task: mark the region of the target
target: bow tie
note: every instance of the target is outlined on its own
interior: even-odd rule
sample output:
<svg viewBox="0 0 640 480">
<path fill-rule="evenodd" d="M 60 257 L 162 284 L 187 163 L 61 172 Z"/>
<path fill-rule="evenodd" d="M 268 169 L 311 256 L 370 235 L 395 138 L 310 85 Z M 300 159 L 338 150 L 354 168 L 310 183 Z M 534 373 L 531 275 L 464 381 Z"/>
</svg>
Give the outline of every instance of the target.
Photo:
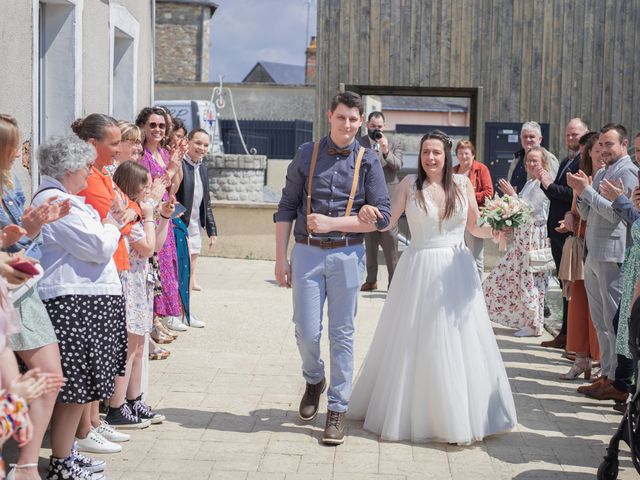
<svg viewBox="0 0 640 480">
<path fill-rule="evenodd" d="M 350 149 L 339 149 L 331 146 L 329 147 L 328 148 L 328 154 L 331 156 L 341 155 L 342 156 L 348 156 L 352 153 Z"/>
</svg>

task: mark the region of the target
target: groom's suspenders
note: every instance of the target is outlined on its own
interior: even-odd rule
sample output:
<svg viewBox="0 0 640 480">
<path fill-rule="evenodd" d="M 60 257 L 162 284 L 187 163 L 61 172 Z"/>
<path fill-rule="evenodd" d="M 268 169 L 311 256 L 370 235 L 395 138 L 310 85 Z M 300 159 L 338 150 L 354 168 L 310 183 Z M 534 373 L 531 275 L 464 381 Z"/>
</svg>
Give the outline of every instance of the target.
<svg viewBox="0 0 640 480">
<path fill-rule="evenodd" d="M 348 202 L 345 211 L 345 217 L 350 216 L 357 188 L 359 178 L 360 168 L 365 149 L 365 148 L 361 146 L 357 156 L 355 165 L 354 176 Z M 313 173 L 314 173 L 317 162 L 319 147 L 319 142 L 315 142 L 308 176 L 306 213 L 307 217 L 311 214 L 311 193 Z M 311 237 L 310 233 L 307 234 Z"/>
</svg>

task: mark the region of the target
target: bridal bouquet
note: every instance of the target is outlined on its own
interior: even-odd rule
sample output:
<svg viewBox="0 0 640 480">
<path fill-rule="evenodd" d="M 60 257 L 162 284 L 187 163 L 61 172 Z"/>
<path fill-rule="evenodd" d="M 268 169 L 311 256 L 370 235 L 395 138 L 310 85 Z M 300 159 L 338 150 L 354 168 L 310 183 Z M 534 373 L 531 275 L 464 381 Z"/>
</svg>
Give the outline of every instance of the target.
<svg viewBox="0 0 640 480">
<path fill-rule="evenodd" d="M 498 240 L 500 251 L 506 250 L 506 232 L 530 222 L 531 211 L 530 207 L 516 196 L 505 195 L 501 197 L 496 195 L 492 199 L 486 198 L 484 205 L 480 210 L 480 217 L 478 220 L 478 225 L 489 224 L 494 231 L 499 232 Z"/>
</svg>

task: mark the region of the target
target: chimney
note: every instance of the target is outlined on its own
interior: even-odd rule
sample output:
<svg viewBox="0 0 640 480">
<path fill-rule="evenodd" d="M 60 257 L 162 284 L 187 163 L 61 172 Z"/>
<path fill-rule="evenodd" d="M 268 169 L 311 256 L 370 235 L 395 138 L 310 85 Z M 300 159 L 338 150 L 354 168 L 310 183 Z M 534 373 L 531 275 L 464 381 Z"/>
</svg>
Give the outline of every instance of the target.
<svg viewBox="0 0 640 480">
<path fill-rule="evenodd" d="M 312 35 L 309 46 L 306 51 L 305 76 L 305 84 L 315 85 L 316 75 L 316 37 Z"/>
</svg>

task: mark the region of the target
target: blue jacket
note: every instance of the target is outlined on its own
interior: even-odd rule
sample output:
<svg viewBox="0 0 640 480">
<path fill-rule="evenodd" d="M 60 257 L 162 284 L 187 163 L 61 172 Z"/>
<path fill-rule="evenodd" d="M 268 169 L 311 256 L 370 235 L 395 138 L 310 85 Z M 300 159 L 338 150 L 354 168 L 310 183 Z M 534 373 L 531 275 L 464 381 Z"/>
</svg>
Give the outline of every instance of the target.
<svg viewBox="0 0 640 480">
<path fill-rule="evenodd" d="M 20 219 L 24 212 L 26 205 L 26 199 L 18 178 L 14 176 L 13 180 L 14 188 L 10 189 L 5 186 L 2 190 L 2 200 L 4 204 L 4 208 L 0 208 L 0 229 L 11 224 L 15 224 L 22 226 Z M 41 256 L 40 246 L 43 238 L 39 235 L 34 239 L 24 236 L 14 245 L 7 248 L 6 251 L 11 252 L 15 252 L 29 248 L 35 242 L 33 249 L 29 252 L 29 256 L 40 260 Z"/>
</svg>

